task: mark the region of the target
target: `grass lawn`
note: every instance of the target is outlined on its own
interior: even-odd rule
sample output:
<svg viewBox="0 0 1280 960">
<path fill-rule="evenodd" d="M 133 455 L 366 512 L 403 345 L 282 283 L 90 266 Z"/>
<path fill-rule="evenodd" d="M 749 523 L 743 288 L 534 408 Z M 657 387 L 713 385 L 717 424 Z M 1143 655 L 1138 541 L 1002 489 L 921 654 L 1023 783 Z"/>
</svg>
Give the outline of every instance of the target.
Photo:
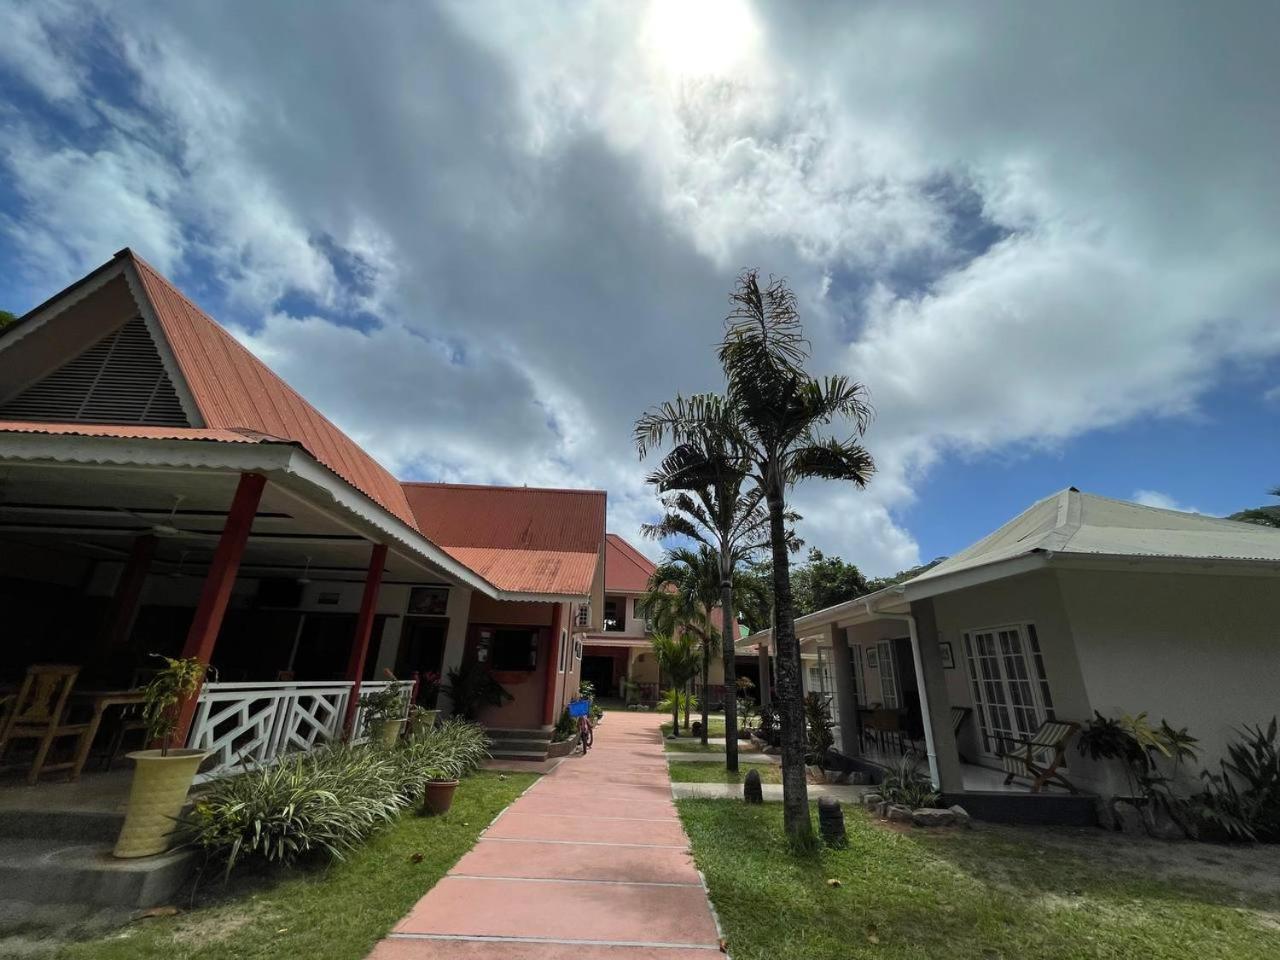
<svg viewBox="0 0 1280 960">
<path fill-rule="evenodd" d="M 723 754 L 725 749 L 723 745 L 713 744 L 702 745 L 697 738 L 675 740 L 664 740 L 666 752 L 695 753 L 710 753 Z M 740 755 L 748 753 L 759 753 L 759 751 L 751 741 L 740 740 L 738 750 Z"/>
<path fill-rule="evenodd" d="M 724 719 L 722 715 L 710 715 L 708 725 L 708 736 L 724 737 Z M 671 722 L 669 718 L 662 725 L 662 733 L 664 737 L 671 736 Z M 696 741 L 698 737 L 693 737 L 684 727 L 682 714 L 680 734 L 682 738 L 687 737 Z M 700 715 L 694 713 L 691 717 L 691 727 L 693 721 L 700 720 Z"/>
<path fill-rule="evenodd" d="M 708 762 L 676 762 L 668 762 L 670 778 L 673 782 L 684 782 L 741 783 L 751 769 L 759 772 L 762 783 L 781 783 L 781 774 L 780 765 L 765 763 L 741 763 L 738 774 L 730 774 L 721 765 Z"/>
<path fill-rule="evenodd" d="M 462 781 L 449 814 L 432 818 L 407 811 L 396 824 L 376 835 L 349 860 L 318 868 L 288 871 L 275 883 L 245 883 L 245 888 L 176 917 L 141 921 L 100 939 L 59 946 L 58 960 L 167 960 L 177 957 L 205 960 L 245 960 L 289 957 L 310 960 L 361 960 L 406 912 L 470 848 L 490 821 L 536 779 L 533 775 L 480 772 Z M 220 878 L 206 879 L 203 890 L 216 897 L 221 889 Z"/>
<path fill-rule="evenodd" d="M 1117 857 L 1080 855 L 1092 846 L 1102 852 L 1117 844 L 1100 832 L 1074 847 L 1054 843 L 1051 829 L 978 827 L 970 831 L 896 832 L 870 821 L 860 809 L 845 808 L 850 844 L 843 852 L 826 850 L 810 859 L 796 859 L 787 852 L 782 833 L 780 805 L 751 806 L 722 800 L 679 800 L 678 807 L 735 959 L 945 958 L 951 960 L 1002 958 L 1130 958 L 1262 959 L 1280 957 L 1280 887 L 1206 882 L 1117 865 Z M 1173 845 L 1207 863 L 1229 861 L 1236 853 L 1226 848 Z"/>
</svg>

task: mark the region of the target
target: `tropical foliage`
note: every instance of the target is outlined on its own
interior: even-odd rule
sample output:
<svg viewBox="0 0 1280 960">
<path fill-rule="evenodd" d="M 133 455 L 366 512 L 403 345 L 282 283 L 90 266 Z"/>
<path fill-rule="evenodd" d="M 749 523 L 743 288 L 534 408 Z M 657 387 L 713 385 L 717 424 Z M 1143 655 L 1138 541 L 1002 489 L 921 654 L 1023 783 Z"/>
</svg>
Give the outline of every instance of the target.
<svg viewBox="0 0 1280 960">
<path fill-rule="evenodd" d="M 209 859 L 223 863 L 227 872 L 247 860 L 287 865 L 313 853 L 341 860 L 377 829 L 394 820 L 401 810 L 417 801 L 427 779 L 456 779 L 477 768 L 487 755 L 488 739 L 479 726 L 452 719 L 394 749 L 385 751 L 368 746 L 337 745 L 308 753 L 291 754 L 276 763 L 212 782 L 203 792 L 181 827 L 186 841 L 203 850 Z"/>
<path fill-rule="evenodd" d="M 1270 505 L 1249 509 L 1230 515 L 1228 519 L 1252 523 L 1259 525 L 1273 527 L 1280 527 L 1280 505 Z M 1280 486 L 1268 491 L 1271 496 L 1280 497 Z"/>
<path fill-rule="evenodd" d="M 921 772 L 919 760 L 913 751 L 908 751 L 886 775 L 878 790 L 887 803 L 906 806 L 912 809 L 936 806 L 940 800 L 940 795 L 934 788 L 930 779 Z"/>
<path fill-rule="evenodd" d="M 1274 717 L 1266 728 L 1245 726 L 1240 732 L 1241 740 L 1228 746 L 1228 757 L 1221 761 L 1219 773 L 1204 772 L 1205 791 L 1196 798 L 1202 820 L 1236 838 L 1280 843 L 1280 745 L 1277 740 L 1277 721 Z"/>
<path fill-rule="evenodd" d="M 499 707 L 514 698 L 493 676 L 485 666 L 473 658 L 468 658 L 456 669 L 450 669 L 447 674 L 447 682 L 443 689 L 451 701 L 454 715 L 467 720 L 475 720 L 480 710 L 486 706 Z"/>
<path fill-rule="evenodd" d="M 147 742 L 160 741 L 162 754 L 166 756 L 182 710 L 186 702 L 198 692 L 206 671 L 206 665 L 197 658 L 177 658 L 161 657 L 165 662 L 165 667 L 157 671 L 145 688 L 143 694 L 143 721 L 146 726 Z"/>
<path fill-rule="evenodd" d="M 657 633 L 651 639 L 651 646 L 660 671 L 666 675 L 673 689 L 677 691 L 686 690 L 698 670 L 699 660 L 698 646 L 693 636 L 687 633 L 672 634 L 668 633 Z M 672 736 L 679 737 L 679 707 L 683 704 L 676 696 L 665 709 L 672 710 L 673 724 Z M 686 725 L 688 721 L 688 712 L 686 708 Z"/>
<path fill-rule="evenodd" d="M 832 731 L 834 724 L 830 707 L 830 699 L 826 694 L 811 692 L 804 696 L 804 708 L 806 721 L 808 762 L 820 765 L 829 750 L 834 747 L 834 737 Z"/>
</svg>

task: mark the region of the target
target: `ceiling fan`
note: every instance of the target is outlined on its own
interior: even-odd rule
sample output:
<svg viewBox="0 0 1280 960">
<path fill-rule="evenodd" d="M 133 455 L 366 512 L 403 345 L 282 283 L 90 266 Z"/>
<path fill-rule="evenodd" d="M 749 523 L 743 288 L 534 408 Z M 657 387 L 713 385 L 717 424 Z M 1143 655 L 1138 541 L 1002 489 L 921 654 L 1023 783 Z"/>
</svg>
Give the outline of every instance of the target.
<svg viewBox="0 0 1280 960">
<path fill-rule="evenodd" d="M 151 533 L 157 536 L 172 538 L 207 538 L 218 539 L 219 533 L 204 531 L 183 529 L 175 526 L 176 513 L 185 496 L 177 494 L 169 514 L 163 521 L 157 522 L 153 519 L 123 507 L 116 507 L 120 511 L 133 517 L 148 526 Z"/>
</svg>

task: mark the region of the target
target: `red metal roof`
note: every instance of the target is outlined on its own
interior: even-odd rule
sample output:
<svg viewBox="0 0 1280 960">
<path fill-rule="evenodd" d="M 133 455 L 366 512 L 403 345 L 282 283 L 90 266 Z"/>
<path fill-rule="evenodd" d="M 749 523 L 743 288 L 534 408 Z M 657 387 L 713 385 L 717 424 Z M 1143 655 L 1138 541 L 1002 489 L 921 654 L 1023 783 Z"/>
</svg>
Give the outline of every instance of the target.
<svg viewBox="0 0 1280 960">
<path fill-rule="evenodd" d="M 632 592 L 645 592 L 649 579 L 656 569 L 656 565 L 620 536 L 609 532 L 606 539 L 606 558 L 605 587 L 607 591 Z"/>
<path fill-rule="evenodd" d="M 606 495 L 604 491 L 427 483 L 404 483 L 404 490 L 422 534 L 499 588 L 515 592 L 587 595 L 590 591 L 605 534 Z"/>
<path fill-rule="evenodd" d="M 0 432 L 118 438 L 124 439 L 183 440 L 203 440 L 223 442 L 255 443 L 272 441 L 289 442 L 254 432 L 214 429 L 78 423 L 54 423 L 15 421 L 0 421 Z"/>
<path fill-rule="evenodd" d="M 117 255 L 135 265 L 145 293 L 207 428 L 215 430 L 249 430 L 301 444 L 316 459 L 411 527 L 415 521 L 399 482 L 389 472 L 153 268 L 127 248 Z"/>
</svg>

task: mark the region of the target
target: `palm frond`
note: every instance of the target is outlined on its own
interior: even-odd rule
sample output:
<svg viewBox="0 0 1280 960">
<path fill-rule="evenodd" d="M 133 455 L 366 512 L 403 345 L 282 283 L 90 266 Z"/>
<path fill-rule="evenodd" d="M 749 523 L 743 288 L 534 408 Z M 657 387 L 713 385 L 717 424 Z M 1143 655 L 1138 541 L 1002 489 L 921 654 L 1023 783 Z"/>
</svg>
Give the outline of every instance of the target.
<svg viewBox="0 0 1280 960">
<path fill-rule="evenodd" d="M 812 442 L 789 451 L 787 466 L 788 481 L 792 483 L 805 478 L 817 478 L 849 481 L 860 487 L 866 486 L 875 470 L 874 460 L 868 451 L 854 440 L 824 439 L 813 438 Z"/>
</svg>

